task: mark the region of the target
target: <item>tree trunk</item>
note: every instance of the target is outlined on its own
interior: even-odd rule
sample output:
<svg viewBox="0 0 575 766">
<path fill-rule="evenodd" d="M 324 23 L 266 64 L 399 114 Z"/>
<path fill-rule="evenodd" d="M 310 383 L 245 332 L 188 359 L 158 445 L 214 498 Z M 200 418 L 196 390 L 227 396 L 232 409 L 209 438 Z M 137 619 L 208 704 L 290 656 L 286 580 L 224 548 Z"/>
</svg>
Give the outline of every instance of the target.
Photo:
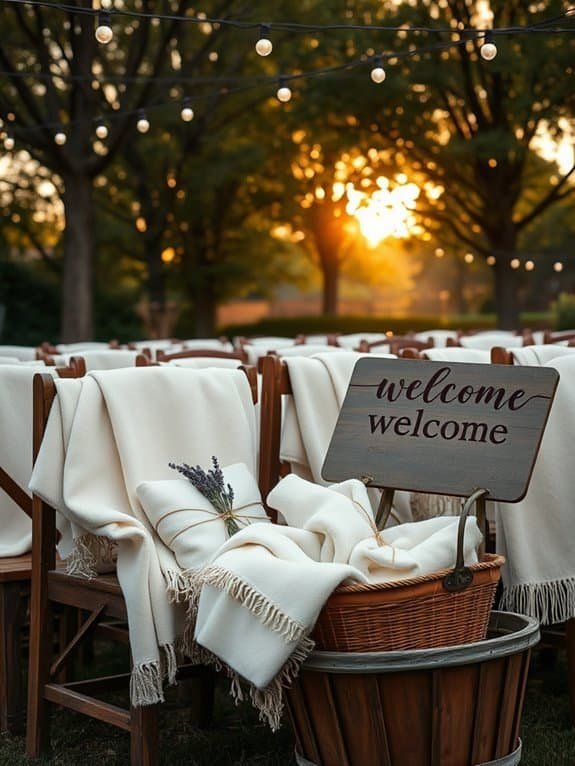
<svg viewBox="0 0 575 766">
<path fill-rule="evenodd" d="M 326 316 L 337 316 L 338 306 L 339 270 L 339 263 L 335 260 L 330 260 L 321 258 L 322 266 L 323 287 L 322 298 L 322 314 Z"/>
<path fill-rule="evenodd" d="M 145 240 L 145 256 L 148 270 L 147 277 L 147 289 L 150 308 L 150 337 L 155 338 L 164 338 L 170 336 L 165 293 L 165 277 L 161 253 L 161 240 L 155 237 Z"/>
<path fill-rule="evenodd" d="M 65 213 L 64 254 L 61 307 L 61 342 L 66 343 L 93 339 L 93 267 L 95 256 L 95 223 L 92 180 L 88 174 L 72 173 L 63 175 L 64 188 L 63 201 Z"/>
<path fill-rule="evenodd" d="M 495 302 L 497 318 L 497 328 L 507 330 L 518 330 L 520 326 L 519 285 L 519 269 L 511 269 L 510 262 L 516 254 L 515 252 L 506 252 L 498 251 L 496 255 L 496 262 L 494 268 L 495 292 Z"/>
<path fill-rule="evenodd" d="M 213 283 L 210 280 L 202 281 L 202 289 L 197 291 L 195 299 L 195 321 L 196 337 L 201 338 L 210 338 L 215 337 L 217 318 L 217 302 Z"/>
</svg>

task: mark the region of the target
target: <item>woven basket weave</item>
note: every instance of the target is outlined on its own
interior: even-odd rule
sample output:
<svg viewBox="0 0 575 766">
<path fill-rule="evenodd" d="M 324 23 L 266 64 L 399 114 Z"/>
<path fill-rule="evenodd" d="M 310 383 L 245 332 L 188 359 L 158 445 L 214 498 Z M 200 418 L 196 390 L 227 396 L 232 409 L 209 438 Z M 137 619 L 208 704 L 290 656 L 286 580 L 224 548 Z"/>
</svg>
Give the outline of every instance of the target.
<svg viewBox="0 0 575 766">
<path fill-rule="evenodd" d="M 376 585 L 353 584 L 341 586 L 334 591 L 322 609 L 312 635 L 318 650 L 333 651 L 368 652 L 431 648 L 468 643 L 483 640 L 486 636 L 488 620 L 500 574 L 500 569 L 506 559 L 498 554 L 484 554 L 479 562 L 468 567 L 473 574 L 473 581 L 468 587 L 457 592 L 445 591 L 443 580 L 452 570 L 446 569 L 424 576 Z"/>
</svg>

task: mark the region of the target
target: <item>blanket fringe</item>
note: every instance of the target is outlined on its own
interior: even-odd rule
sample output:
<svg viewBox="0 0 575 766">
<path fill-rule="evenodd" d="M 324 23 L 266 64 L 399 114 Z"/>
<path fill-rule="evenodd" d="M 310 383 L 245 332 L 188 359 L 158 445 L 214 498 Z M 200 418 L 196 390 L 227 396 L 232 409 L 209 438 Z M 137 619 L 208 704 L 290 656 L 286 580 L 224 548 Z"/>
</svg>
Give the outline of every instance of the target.
<svg viewBox="0 0 575 766">
<path fill-rule="evenodd" d="M 528 583 L 509 586 L 504 586 L 499 606 L 500 609 L 519 613 L 536 618 L 543 625 L 563 622 L 575 616 L 575 578 L 537 583 Z"/>
<path fill-rule="evenodd" d="M 178 603 L 187 602 L 191 600 L 197 601 L 201 587 L 201 582 L 198 582 L 198 575 L 201 570 L 195 569 L 189 569 L 184 571 L 170 570 L 165 570 L 163 574 L 166 581 L 166 590 L 170 603 Z"/>
<path fill-rule="evenodd" d="M 161 664 L 158 660 L 153 662 L 143 663 L 133 667 L 130 680 L 130 700 L 133 707 L 144 706 L 164 702 L 164 697 L 162 685 L 162 673 Z"/>
<path fill-rule="evenodd" d="M 176 645 L 172 643 L 163 645 L 160 647 L 162 651 L 162 676 L 167 679 L 168 684 L 173 686 L 177 683 L 176 678 L 178 662 L 177 661 Z"/>
<path fill-rule="evenodd" d="M 116 551 L 116 546 L 112 540 L 106 537 L 96 535 L 88 533 L 79 537 L 75 538 L 73 551 L 66 560 L 66 571 L 69 575 L 91 579 L 97 576 L 98 572 L 98 563 L 110 564 L 113 562 Z"/>
<path fill-rule="evenodd" d="M 277 605 L 270 601 L 250 584 L 231 572 L 220 567 L 210 566 L 197 575 L 196 583 L 201 585 L 207 584 L 222 590 L 260 619 L 264 626 L 277 633 L 288 643 L 299 641 L 304 637 L 305 631 L 303 624 L 281 611 Z"/>
<path fill-rule="evenodd" d="M 458 516 L 461 510 L 461 498 L 451 496 L 412 492 L 410 499 L 410 503 L 412 515 L 414 521 L 419 521 L 442 516 Z"/>
<path fill-rule="evenodd" d="M 298 675 L 301 665 L 312 651 L 315 645 L 312 639 L 308 636 L 304 636 L 279 672 L 271 683 L 262 690 L 250 684 L 249 695 L 253 706 L 258 710 L 260 720 L 269 725 L 272 731 L 277 731 L 280 727 L 284 704 L 283 697 L 283 691 L 285 687 L 290 686 L 294 679 Z M 232 681 L 230 689 L 230 693 L 237 705 L 244 697 L 243 692 L 238 675 L 232 672 Z"/>
</svg>

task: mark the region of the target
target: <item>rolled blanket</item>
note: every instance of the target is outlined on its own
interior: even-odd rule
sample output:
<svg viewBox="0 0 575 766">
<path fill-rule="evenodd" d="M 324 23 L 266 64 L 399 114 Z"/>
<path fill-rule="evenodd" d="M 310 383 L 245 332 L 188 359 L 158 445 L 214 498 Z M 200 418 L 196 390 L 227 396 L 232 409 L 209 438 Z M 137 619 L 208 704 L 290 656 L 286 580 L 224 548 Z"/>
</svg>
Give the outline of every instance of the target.
<svg viewBox="0 0 575 766">
<path fill-rule="evenodd" d="M 227 541 L 229 536 L 225 518 L 199 490 L 187 479 L 144 481 L 137 488 L 137 496 L 151 525 L 167 547 L 173 552 L 181 571 L 164 572 L 171 597 L 176 600 L 189 598 L 194 588 L 194 576 L 211 558 L 215 551 Z M 239 463 L 222 468 L 225 483 L 233 487 L 233 518 L 240 528 L 256 523 L 271 523 L 265 512 L 256 480 L 245 464 Z"/>
</svg>

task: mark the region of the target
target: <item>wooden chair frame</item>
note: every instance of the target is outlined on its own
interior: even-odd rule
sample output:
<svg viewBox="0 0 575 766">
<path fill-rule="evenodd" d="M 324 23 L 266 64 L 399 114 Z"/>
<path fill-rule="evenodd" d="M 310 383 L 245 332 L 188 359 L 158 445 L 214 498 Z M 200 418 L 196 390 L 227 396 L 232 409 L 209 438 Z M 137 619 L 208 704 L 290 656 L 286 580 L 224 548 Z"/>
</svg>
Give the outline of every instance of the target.
<svg viewBox="0 0 575 766">
<path fill-rule="evenodd" d="M 23 684 L 22 637 L 27 617 L 27 606 L 30 594 L 30 584 L 32 573 L 32 556 L 30 552 L 19 556 L 0 558 L 0 732 L 18 733 L 23 727 L 25 716 L 25 697 Z M 33 501 L 20 485 L 0 466 L 0 489 L 14 501 L 26 515 L 32 518 Z M 78 371 L 70 366 L 57 369 L 57 374 L 61 377 L 78 377 Z"/>
<path fill-rule="evenodd" d="M 128 631 L 123 626 L 127 620 L 126 606 L 116 575 L 101 575 L 88 581 L 70 576 L 56 566 L 56 541 L 55 510 L 34 494 L 32 500 L 33 530 L 30 647 L 26 750 L 29 757 L 36 758 L 49 749 L 50 729 L 49 723 L 50 705 L 54 703 L 108 723 L 130 733 L 132 766 L 153 766 L 157 763 L 159 730 L 158 723 L 159 705 L 124 708 L 98 699 L 95 695 L 128 687 L 130 673 L 78 681 L 59 681 L 58 674 L 79 648 L 82 641 L 100 627 L 108 638 L 129 645 Z M 46 640 L 52 621 L 52 603 L 80 609 L 89 614 L 55 660 L 51 660 L 51 645 Z M 51 406 L 56 394 L 53 378 L 39 374 L 34 377 L 34 460 L 38 455 Z M 178 678 L 198 678 L 199 691 L 205 703 L 199 714 L 200 726 L 208 723 L 213 701 L 214 685 L 212 671 L 199 666 L 186 666 L 178 670 Z M 257 400 L 257 372 L 252 368 L 243 368 L 249 380 L 254 404 Z M 113 622 L 107 625 L 101 621 L 109 617 Z"/>
</svg>

